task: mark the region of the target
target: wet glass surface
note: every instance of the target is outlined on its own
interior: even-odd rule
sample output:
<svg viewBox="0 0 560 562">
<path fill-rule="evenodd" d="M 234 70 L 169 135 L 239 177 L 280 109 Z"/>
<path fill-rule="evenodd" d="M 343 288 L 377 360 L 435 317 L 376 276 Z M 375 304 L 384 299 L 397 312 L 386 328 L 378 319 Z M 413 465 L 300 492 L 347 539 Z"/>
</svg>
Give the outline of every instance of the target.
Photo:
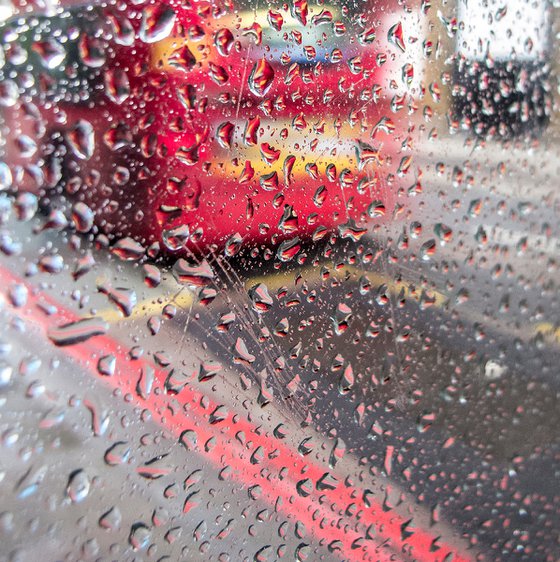
<svg viewBox="0 0 560 562">
<path fill-rule="evenodd" d="M 554 561 L 559 559 L 560 389 L 559 215 L 558 10 L 556 3 L 535 0 L 430 2 L 355 1 L 330 2 L 156 2 L 129 0 L 93 4 L 28 2 L 0 3 L 0 505 L 0 560 L 195 560 L 242 561 L 291 560 Z"/>
</svg>

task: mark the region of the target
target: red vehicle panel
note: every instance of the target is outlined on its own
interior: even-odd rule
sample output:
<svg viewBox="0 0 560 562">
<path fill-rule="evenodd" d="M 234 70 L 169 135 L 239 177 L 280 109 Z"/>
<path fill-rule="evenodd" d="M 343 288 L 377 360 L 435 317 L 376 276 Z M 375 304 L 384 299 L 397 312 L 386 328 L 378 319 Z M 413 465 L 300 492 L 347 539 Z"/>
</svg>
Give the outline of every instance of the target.
<svg viewBox="0 0 560 562">
<path fill-rule="evenodd" d="M 179 251 L 187 244 L 195 252 L 232 242 L 230 252 L 242 241 L 274 243 L 284 239 L 321 237 L 338 228 L 341 235 L 359 239 L 372 221 L 379 225 L 393 217 L 397 199 L 390 179 L 397 171 L 397 153 L 403 140 L 391 134 L 404 111 L 398 112 L 405 100 L 396 94 L 392 101 L 381 95 L 382 85 L 395 69 L 380 55 L 366 28 L 360 36 L 349 35 L 335 43 L 338 47 L 317 49 L 330 38 L 321 28 L 338 30 L 334 15 L 327 9 L 309 19 L 302 11 L 288 16 L 311 29 L 310 45 L 273 10 L 258 18 L 253 12 L 234 15 L 230 6 L 220 11 L 204 3 L 193 4 L 193 9 L 174 2 L 139 7 L 129 2 L 121 13 L 112 9 L 96 10 L 89 30 L 82 30 L 77 41 L 79 63 L 94 74 L 99 85 L 86 99 L 46 101 L 42 90 L 5 111 L 8 124 L 29 123 L 28 137 L 41 139 L 31 162 L 23 163 L 18 188 L 31 189 L 28 176 L 34 162 L 61 160 L 61 174 L 54 169 L 46 185 L 62 185 L 66 193 L 90 206 L 102 231 L 148 243 L 163 241 L 168 250 Z M 21 148 L 8 141 L 6 160 L 17 166 L 21 161 Z M 283 37 L 280 48 L 263 48 L 262 33 Z M 348 114 L 346 98 L 357 97 L 363 101 L 361 109 Z M 36 105 L 36 117 L 21 119 L 20 112 Z M 45 131 L 32 131 L 38 122 L 46 123 Z M 254 24 L 244 28 L 245 15 Z M 42 186 L 40 178 L 31 182 Z"/>
</svg>

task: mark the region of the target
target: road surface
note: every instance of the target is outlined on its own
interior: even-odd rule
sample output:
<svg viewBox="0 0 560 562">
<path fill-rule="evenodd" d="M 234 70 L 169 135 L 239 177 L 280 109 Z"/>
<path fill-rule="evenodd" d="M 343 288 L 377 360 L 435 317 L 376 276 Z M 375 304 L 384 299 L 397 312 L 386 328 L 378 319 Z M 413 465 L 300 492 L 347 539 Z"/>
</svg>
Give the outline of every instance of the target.
<svg viewBox="0 0 560 562">
<path fill-rule="evenodd" d="M 560 549 L 558 533 L 559 385 L 557 376 L 559 319 L 557 252 L 560 240 L 554 158 L 539 170 L 527 170 L 522 157 L 526 150 L 491 145 L 478 152 L 460 137 L 437 141 L 431 152 L 417 154 L 409 185 L 421 184 L 408 206 L 411 215 L 370 231 L 358 242 L 344 240 L 303 248 L 306 258 L 283 263 L 271 258 L 212 256 L 194 273 L 166 258 L 153 260 L 103 248 L 103 237 L 77 237 L 68 231 L 44 229 L 45 216 L 5 222 L 0 261 L 2 308 L 1 430 L 3 455 L 0 461 L 2 560 L 277 560 L 390 560 L 477 560 L 554 560 Z M 70 330 L 64 326 L 83 318 L 95 318 Z"/>
</svg>

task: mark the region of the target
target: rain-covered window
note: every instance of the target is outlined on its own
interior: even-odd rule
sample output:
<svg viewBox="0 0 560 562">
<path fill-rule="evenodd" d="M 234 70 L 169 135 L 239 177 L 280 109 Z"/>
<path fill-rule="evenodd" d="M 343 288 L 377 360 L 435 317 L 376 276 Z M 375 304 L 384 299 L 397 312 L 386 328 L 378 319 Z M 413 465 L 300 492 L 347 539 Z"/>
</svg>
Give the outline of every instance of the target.
<svg viewBox="0 0 560 562">
<path fill-rule="evenodd" d="M 560 559 L 560 219 L 559 6 L 557 0 L 188 0 L 0 0 L 0 562 L 71 561 L 296 561 L 554 562 Z"/>
</svg>

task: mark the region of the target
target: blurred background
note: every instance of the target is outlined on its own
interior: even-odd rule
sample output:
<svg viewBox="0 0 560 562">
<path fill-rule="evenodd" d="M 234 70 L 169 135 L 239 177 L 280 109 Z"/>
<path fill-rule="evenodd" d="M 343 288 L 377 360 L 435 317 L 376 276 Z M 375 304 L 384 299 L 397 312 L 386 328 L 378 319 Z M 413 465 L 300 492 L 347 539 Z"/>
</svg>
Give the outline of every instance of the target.
<svg viewBox="0 0 560 562">
<path fill-rule="evenodd" d="M 195 560 L 242 561 L 289 560 L 555 561 L 560 559 L 559 250 L 558 5 L 544 0 L 429 2 L 387 0 L 262 2 L 253 0 L 4 2 L 0 4 L 0 298 L 0 560 Z"/>
</svg>

